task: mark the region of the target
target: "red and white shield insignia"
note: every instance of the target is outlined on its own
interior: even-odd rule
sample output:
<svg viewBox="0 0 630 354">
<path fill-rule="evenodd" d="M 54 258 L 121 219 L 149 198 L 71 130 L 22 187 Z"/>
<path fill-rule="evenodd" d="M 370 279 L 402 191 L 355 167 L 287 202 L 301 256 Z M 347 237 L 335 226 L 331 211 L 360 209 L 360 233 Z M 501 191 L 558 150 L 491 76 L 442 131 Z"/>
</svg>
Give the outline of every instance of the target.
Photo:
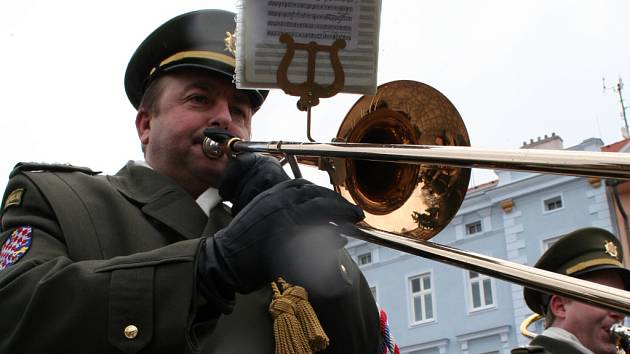
<svg viewBox="0 0 630 354">
<path fill-rule="evenodd" d="M 32 227 L 28 226 L 23 226 L 15 229 L 4 243 L 0 252 L 0 270 L 4 269 L 16 263 L 28 250 L 32 242 Z"/>
</svg>

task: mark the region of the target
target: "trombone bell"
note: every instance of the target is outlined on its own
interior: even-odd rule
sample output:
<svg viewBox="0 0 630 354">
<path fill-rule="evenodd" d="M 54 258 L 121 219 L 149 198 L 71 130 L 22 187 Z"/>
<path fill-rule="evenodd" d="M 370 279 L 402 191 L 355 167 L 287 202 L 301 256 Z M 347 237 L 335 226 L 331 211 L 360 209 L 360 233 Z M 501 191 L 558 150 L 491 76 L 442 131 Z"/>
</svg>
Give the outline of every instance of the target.
<svg viewBox="0 0 630 354">
<path fill-rule="evenodd" d="M 463 200 L 469 184 L 470 169 L 436 164 L 411 164 L 337 158 L 329 158 L 331 167 L 327 169 L 336 190 L 345 198 L 363 209 L 366 215 L 365 222 L 375 228 L 417 239 L 428 240 L 441 231 L 455 215 Z M 437 90 L 423 83 L 405 80 L 392 82 L 379 86 L 376 94 L 360 98 L 347 114 L 338 131 L 336 140 L 351 143 L 396 144 L 470 146 L 469 137 L 462 119 L 453 104 Z"/>
</svg>

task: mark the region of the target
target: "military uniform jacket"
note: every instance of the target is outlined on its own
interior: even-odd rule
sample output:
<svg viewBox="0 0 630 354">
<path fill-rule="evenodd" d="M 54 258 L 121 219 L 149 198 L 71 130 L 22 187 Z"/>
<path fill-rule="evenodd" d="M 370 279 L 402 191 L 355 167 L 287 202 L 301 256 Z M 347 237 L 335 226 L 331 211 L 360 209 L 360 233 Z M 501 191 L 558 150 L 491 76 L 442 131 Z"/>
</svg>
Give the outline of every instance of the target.
<svg viewBox="0 0 630 354">
<path fill-rule="evenodd" d="M 230 222 L 229 212 L 221 205 L 213 210 L 209 220 L 189 194 L 163 175 L 130 162 L 114 176 L 95 175 L 70 168 L 41 167 L 46 171 L 13 171 L 3 199 L 2 230 L 0 237 L 2 243 L 18 228 L 30 228 L 32 241 L 28 250 L 18 261 L 0 271 L 0 353 L 13 353 L 274 353 L 272 321 L 267 312 L 271 291 L 266 289 L 247 295 L 238 295 L 233 314 L 220 316 L 196 289 L 196 258 L 203 236 L 210 236 Z M 377 310 L 365 279 L 343 249 L 339 255 L 340 268 L 345 268 L 340 292 L 310 300 L 332 343 L 325 353 L 375 353 L 380 341 Z"/>
<path fill-rule="evenodd" d="M 526 354 L 530 353 L 549 354 L 585 354 L 574 346 L 567 342 L 542 335 L 538 335 L 531 341 L 529 346 L 513 349 L 510 354 Z"/>
</svg>

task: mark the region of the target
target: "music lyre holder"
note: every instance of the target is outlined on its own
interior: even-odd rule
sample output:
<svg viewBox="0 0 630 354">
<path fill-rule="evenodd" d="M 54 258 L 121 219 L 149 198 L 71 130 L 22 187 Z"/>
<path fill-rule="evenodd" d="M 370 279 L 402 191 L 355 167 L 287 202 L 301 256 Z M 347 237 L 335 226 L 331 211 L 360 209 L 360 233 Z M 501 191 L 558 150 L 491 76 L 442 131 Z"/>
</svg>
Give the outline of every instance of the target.
<svg viewBox="0 0 630 354">
<path fill-rule="evenodd" d="M 307 137 L 309 141 L 314 142 L 310 134 L 311 118 L 311 107 L 316 106 L 319 102 L 319 98 L 327 98 L 335 95 L 344 87 L 345 81 L 345 75 L 338 54 L 339 49 L 345 48 L 346 44 L 345 40 L 341 39 L 335 40 L 332 45 L 321 45 L 315 42 L 303 43 L 295 43 L 293 37 L 287 33 L 283 33 L 279 38 L 279 41 L 288 45 L 286 51 L 278 67 L 277 74 L 277 82 L 279 86 L 287 94 L 300 97 L 296 107 L 302 111 L 307 111 Z M 288 80 L 288 69 L 293 59 L 296 50 L 303 50 L 308 53 L 307 72 L 307 80 L 302 83 L 293 83 Z M 334 75 L 334 79 L 332 83 L 328 85 L 321 85 L 315 82 L 315 78 L 316 58 L 317 52 L 328 52 L 330 55 L 330 60 Z"/>
</svg>

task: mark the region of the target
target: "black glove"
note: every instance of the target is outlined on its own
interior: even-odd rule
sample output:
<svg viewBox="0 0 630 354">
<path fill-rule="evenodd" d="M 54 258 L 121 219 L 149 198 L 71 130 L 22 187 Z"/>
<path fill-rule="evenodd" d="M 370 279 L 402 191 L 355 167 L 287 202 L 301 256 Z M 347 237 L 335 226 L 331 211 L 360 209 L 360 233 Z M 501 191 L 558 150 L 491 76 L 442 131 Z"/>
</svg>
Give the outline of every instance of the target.
<svg viewBox="0 0 630 354">
<path fill-rule="evenodd" d="M 335 232 L 314 232 L 312 231 L 324 227 L 330 230 L 330 222 L 341 225 L 353 224 L 363 219 L 364 215 L 361 209 L 349 203 L 336 193 L 326 188 L 315 185 L 303 179 L 296 179 L 283 182 L 261 193 L 238 214 L 227 227 L 217 232 L 213 238 L 207 238 L 201 250 L 199 265 L 199 288 L 209 300 L 219 305 L 233 298 L 234 292 L 248 293 L 260 288 L 291 270 L 287 268 L 314 250 L 284 245 L 295 245 L 300 238 L 321 238 L 325 249 L 340 249 L 346 241 Z"/>
<path fill-rule="evenodd" d="M 230 159 L 220 182 L 219 193 L 223 199 L 232 202 L 232 215 L 236 215 L 241 210 L 260 193 L 274 186 L 279 183 L 290 179 L 278 161 L 273 157 L 252 153 L 238 154 L 235 158 Z"/>
</svg>

